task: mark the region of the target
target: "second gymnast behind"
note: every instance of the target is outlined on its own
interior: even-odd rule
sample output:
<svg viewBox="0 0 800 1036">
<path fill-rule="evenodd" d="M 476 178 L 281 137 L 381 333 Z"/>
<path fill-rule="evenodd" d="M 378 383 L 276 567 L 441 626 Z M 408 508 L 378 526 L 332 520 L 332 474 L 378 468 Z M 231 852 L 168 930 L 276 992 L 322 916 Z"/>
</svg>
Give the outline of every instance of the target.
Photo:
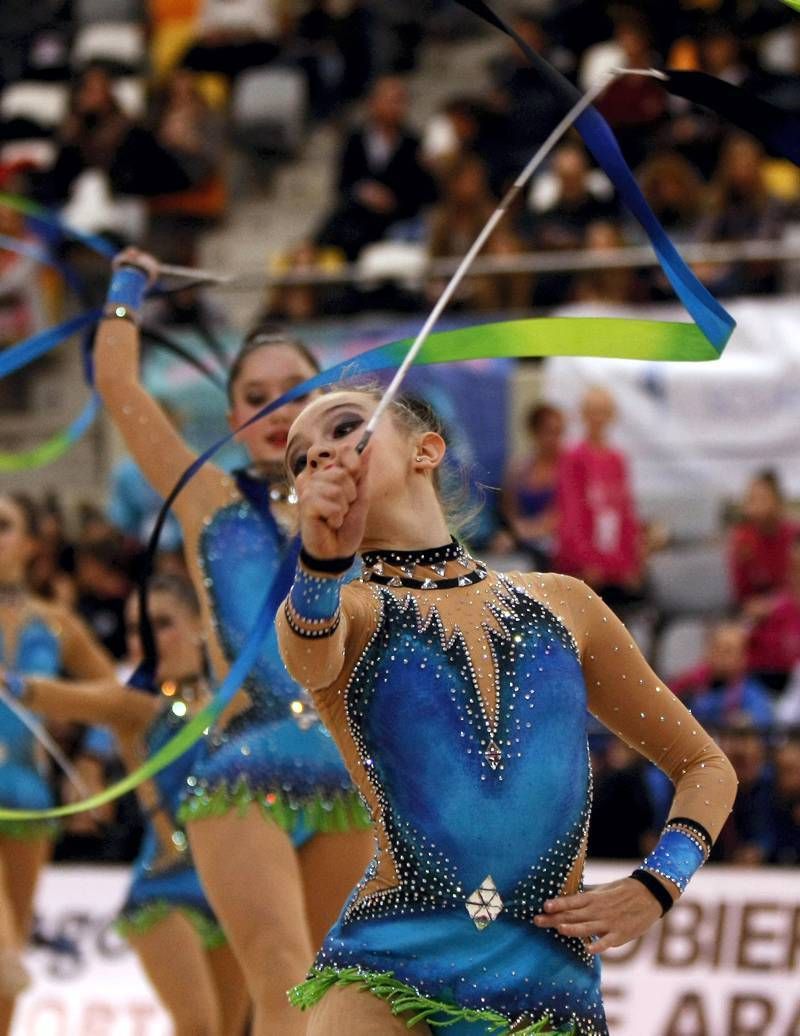
<svg viewBox="0 0 800 1036">
<path fill-rule="evenodd" d="M 588 586 L 570 576 L 490 572 L 451 537 L 438 491 L 438 472 L 446 447 L 433 416 L 394 402 L 362 456 L 355 449 L 378 399 L 373 391 L 340 391 L 314 400 L 292 424 L 286 463 L 297 487 L 303 551 L 292 589 L 278 617 L 279 642 L 288 669 L 312 695 L 372 813 L 379 843 L 376 855 L 324 944 L 308 980 L 290 993 L 295 1005 L 309 1009 L 308 1036 L 375 1036 L 446 1029 L 453 1036 L 561 1033 L 577 1036 L 606 1036 L 598 954 L 642 935 L 673 903 L 705 859 L 733 803 L 736 781 L 728 759 L 649 667 L 623 625 Z M 669 776 L 676 788 L 670 816 L 656 848 L 629 877 L 585 890 L 582 882 L 591 794 L 586 709 Z M 356 552 L 363 558 L 362 582 L 342 583 Z"/>
</svg>

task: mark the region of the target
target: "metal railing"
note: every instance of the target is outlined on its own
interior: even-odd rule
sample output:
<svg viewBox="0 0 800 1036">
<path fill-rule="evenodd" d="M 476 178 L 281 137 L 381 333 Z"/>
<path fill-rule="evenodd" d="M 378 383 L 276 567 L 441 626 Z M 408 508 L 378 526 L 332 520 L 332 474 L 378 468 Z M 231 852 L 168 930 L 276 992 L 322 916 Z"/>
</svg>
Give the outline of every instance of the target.
<svg viewBox="0 0 800 1036">
<path fill-rule="evenodd" d="M 394 280 L 415 281 L 449 277 L 461 263 L 459 257 L 415 260 L 412 254 L 411 260 L 399 261 L 394 270 L 389 262 L 381 263 L 381 269 L 370 269 L 368 262 L 349 263 L 334 269 L 315 267 L 277 272 L 266 270 L 262 273 L 251 270 L 229 271 L 233 279 L 218 287 L 225 292 L 245 292 L 278 286 L 320 286 L 340 284 L 360 284 Z M 478 257 L 470 271 L 468 277 L 491 275 L 506 276 L 528 274 L 656 267 L 659 262 L 650 246 L 627 246 L 614 249 L 578 249 Z M 777 262 L 800 261 L 800 240 L 794 241 L 758 241 L 684 244 L 678 248 L 688 263 L 718 265 L 736 262 Z"/>
</svg>

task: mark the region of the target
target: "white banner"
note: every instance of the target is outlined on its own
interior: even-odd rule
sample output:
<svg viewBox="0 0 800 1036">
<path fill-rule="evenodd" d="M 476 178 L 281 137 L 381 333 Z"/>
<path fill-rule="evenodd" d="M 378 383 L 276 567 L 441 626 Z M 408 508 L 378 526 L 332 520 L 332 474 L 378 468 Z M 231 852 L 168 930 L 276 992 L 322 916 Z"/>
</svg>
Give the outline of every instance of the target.
<svg viewBox="0 0 800 1036">
<path fill-rule="evenodd" d="M 738 495 L 753 472 L 768 465 L 778 469 L 791 496 L 800 495 L 800 304 L 784 298 L 771 300 L 735 300 L 729 307 L 738 325 L 720 361 L 707 363 L 671 363 L 560 357 L 545 362 L 543 397 L 565 408 L 575 418 L 570 431 L 579 436 L 578 405 L 581 397 L 590 384 L 609 387 L 618 402 L 619 418 L 613 438 L 629 454 L 635 488 L 643 496 L 707 494 L 718 499 Z M 635 309 L 627 307 L 623 310 L 602 309 L 602 313 L 635 317 L 687 320 L 687 313 L 678 307 Z M 574 307 L 564 313 L 587 315 L 587 309 Z M 600 315 L 596 306 L 591 315 Z"/>
<path fill-rule="evenodd" d="M 611 1036 L 800 1036 L 800 869 L 733 869 L 709 867 L 695 878 L 685 898 L 640 940 L 604 956 L 604 989 Z M 40 931 L 55 946 L 32 950 L 26 958 L 36 978 L 32 988 L 20 1001 L 11 1036 L 169 1036 L 170 1025 L 147 985 L 134 956 L 109 927 L 124 894 L 128 878 L 121 868 L 58 867 L 47 870 L 36 897 Z M 629 873 L 633 866 L 619 863 L 590 865 L 588 882 L 609 881 Z"/>
<path fill-rule="evenodd" d="M 38 887 L 36 900 L 37 930 L 48 944 L 28 951 L 25 962 L 33 974 L 33 984 L 19 1001 L 11 1036 L 168 1036 L 173 1030 L 130 949 L 111 927 L 127 891 L 129 876 L 127 868 L 57 866 L 46 870 Z"/>
<path fill-rule="evenodd" d="M 769 868 L 753 870 L 710 866 L 695 876 L 684 898 L 641 939 L 604 956 L 604 995 L 611 1036 L 800 1036 L 800 869 Z M 622 864 L 590 865 L 587 881 L 595 883 L 619 878 L 633 869 Z"/>
</svg>

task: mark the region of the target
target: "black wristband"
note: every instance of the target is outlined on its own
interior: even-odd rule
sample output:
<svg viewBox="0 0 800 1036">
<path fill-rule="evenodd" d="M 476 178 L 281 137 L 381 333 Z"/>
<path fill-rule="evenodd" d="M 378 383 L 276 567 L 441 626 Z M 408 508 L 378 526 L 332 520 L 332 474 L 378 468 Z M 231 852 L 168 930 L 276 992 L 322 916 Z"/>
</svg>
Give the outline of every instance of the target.
<svg viewBox="0 0 800 1036">
<path fill-rule="evenodd" d="M 654 875 L 643 869 L 636 869 L 631 873 L 630 877 L 639 882 L 651 893 L 658 902 L 661 907 L 662 917 L 671 909 L 674 904 L 673 898 L 665 887 Z"/>
<path fill-rule="evenodd" d="M 340 575 L 347 571 L 353 564 L 355 559 L 355 555 L 343 558 L 321 559 L 315 557 L 307 552 L 305 548 L 301 548 L 300 555 L 300 560 L 305 568 L 313 572 L 317 572 L 334 575 Z"/>
</svg>

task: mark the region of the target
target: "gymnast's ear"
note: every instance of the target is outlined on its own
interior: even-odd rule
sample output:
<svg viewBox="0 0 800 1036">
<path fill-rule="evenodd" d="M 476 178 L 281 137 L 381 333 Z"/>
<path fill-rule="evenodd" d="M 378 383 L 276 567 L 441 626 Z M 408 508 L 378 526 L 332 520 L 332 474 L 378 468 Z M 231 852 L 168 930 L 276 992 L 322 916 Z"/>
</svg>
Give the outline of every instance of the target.
<svg viewBox="0 0 800 1036">
<path fill-rule="evenodd" d="M 417 438 L 413 445 L 413 454 L 412 458 L 413 470 L 421 473 L 436 470 L 442 464 L 446 451 L 446 445 L 442 436 L 435 431 L 427 431 Z"/>
</svg>

